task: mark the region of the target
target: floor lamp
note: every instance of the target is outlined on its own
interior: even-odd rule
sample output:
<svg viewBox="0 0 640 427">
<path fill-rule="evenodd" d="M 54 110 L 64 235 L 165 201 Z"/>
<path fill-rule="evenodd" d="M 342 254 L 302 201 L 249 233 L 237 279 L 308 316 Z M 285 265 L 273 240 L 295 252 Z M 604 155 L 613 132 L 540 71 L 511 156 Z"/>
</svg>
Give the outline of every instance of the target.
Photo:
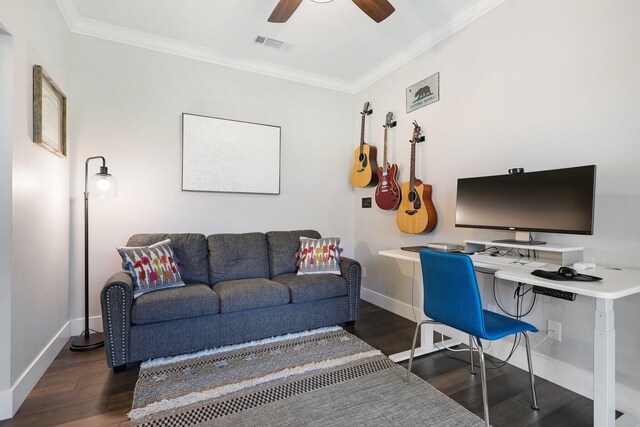
<svg viewBox="0 0 640 427">
<path fill-rule="evenodd" d="M 89 327 L 89 230 L 88 222 L 89 202 L 89 197 L 109 198 L 113 198 L 117 196 L 117 182 L 108 172 L 104 157 L 100 156 L 86 158 L 85 167 L 84 214 L 84 243 L 85 285 L 84 289 L 85 305 L 85 322 L 84 331 L 76 338 L 72 340 L 70 348 L 73 351 L 84 351 L 93 350 L 104 346 L 104 338 L 103 333 L 99 333 L 95 331 L 91 331 Z M 103 164 L 100 168 L 100 172 L 88 178 L 88 167 L 90 160 L 101 159 Z"/>
</svg>

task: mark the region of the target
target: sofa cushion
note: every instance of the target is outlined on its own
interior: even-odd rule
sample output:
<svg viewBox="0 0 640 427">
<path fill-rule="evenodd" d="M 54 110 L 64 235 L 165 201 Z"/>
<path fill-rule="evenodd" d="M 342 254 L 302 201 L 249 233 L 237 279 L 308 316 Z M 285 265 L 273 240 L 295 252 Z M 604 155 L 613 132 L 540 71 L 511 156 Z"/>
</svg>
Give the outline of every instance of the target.
<svg viewBox="0 0 640 427">
<path fill-rule="evenodd" d="M 321 238 L 320 234 L 314 230 L 297 230 L 293 231 L 271 231 L 266 234 L 268 248 L 270 272 L 270 277 L 275 277 L 287 273 L 292 273 L 297 271 L 297 260 L 295 256 L 299 249 L 300 245 L 300 237 Z"/>
<path fill-rule="evenodd" d="M 219 296 L 206 284 L 191 284 L 182 287 L 165 289 L 144 294 L 134 300 L 131 313 L 131 321 L 135 324 L 145 324 L 164 321 L 174 320 L 219 313 L 220 303 Z"/>
<path fill-rule="evenodd" d="M 171 239 L 171 245 L 179 264 L 182 268 L 181 272 L 182 280 L 186 283 L 208 283 L 208 275 L 207 263 L 208 255 L 207 242 L 204 235 L 192 233 L 180 234 L 154 233 L 156 234 L 136 234 L 130 237 L 126 246 L 147 246 L 166 239 Z"/>
<path fill-rule="evenodd" d="M 273 278 L 274 281 L 284 284 L 289 288 L 291 296 L 291 303 L 300 303 L 348 295 L 348 285 L 346 280 L 340 276 L 329 274 L 303 275 L 298 275 L 295 273 L 288 273 Z"/>
<path fill-rule="evenodd" d="M 266 238 L 263 233 L 245 233 L 241 234 L 216 234 L 208 236 L 209 260 L 209 283 L 213 285 L 221 281 L 254 278 L 269 278 L 269 267 Z"/>
<path fill-rule="evenodd" d="M 246 279 L 223 281 L 219 282 L 213 286 L 213 290 L 219 295 L 220 301 L 220 313 L 226 313 L 289 304 L 290 296 L 289 290 L 285 285 L 263 278 Z"/>
<path fill-rule="evenodd" d="M 116 249 L 122 258 L 122 268 L 130 273 L 132 278 L 134 293 L 134 299 L 145 293 L 171 287 L 184 286 L 184 283 L 179 272 L 174 253 L 170 245 L 172 240 L 168 239 L 148 246 L 130 247 L 121 247 Z"/>
</svg>

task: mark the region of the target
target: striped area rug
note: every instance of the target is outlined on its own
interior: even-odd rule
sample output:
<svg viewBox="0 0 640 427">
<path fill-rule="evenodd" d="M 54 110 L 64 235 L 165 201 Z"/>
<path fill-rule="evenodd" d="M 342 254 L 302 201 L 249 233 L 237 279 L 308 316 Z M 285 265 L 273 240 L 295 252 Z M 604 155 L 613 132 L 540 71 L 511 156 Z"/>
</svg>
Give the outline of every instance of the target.
<svg viewBox="0 0 640 427">
<path fill-rule="evenodd" d="M 133 408 L 129 415 L 133 426 L 157 427 L 184 426 L 388 426 L 394 425 L 481 426 L 483 421 L 415 375 L 409 384 L 404 383 L 406 371 L 378 351 L 339 327 L 332 327 L 277 337 L 168 358 L 155 359 L 142 363 L 134 395 Z"/>
</svg>

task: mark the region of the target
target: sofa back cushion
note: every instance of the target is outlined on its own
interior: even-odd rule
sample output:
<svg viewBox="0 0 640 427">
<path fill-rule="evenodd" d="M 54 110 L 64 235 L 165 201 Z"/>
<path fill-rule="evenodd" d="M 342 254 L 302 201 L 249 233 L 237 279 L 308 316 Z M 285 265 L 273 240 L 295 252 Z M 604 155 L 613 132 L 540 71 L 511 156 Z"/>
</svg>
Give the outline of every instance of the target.
<svg viewBox="0 0 640 427">
<path fill-rule="evenodd" d="M 171 239 L 171 246 L 179 264 L 183 268 L 180 272 L 182 279 L 185 283 L 208 283 L 208 277 L 207 259 L 208 253 L 206 237 L 201 234 L 189 233 L 181 234 L 156 233 L 152 234 L 136 234 L 130 237 L 126 245 L 130 247 L 144 246 L 148 246 L 166 239 Z"/>
<path fill-rule="evenodd" d="M 297 272 L 297 260 L 295 256 L 300 247 L 300 237 L 305 237 L 317 239 L 322 236 L 315 230 L 295 230 L 293 231 L 271 231 L 266 234 L 268 248 L 269 262 L 271 277 L 275 277 L 283 274 Z"/>
<path fill-rule="evenodd" d="M 255 233 L 231 234 L 216 234 L 208 236 L 209 262 L 209 283 L 212 285 L 221 281 L 254 278 L 269 278 L 269 263 L 265 233 L 253 232 Z"/>
</svg>

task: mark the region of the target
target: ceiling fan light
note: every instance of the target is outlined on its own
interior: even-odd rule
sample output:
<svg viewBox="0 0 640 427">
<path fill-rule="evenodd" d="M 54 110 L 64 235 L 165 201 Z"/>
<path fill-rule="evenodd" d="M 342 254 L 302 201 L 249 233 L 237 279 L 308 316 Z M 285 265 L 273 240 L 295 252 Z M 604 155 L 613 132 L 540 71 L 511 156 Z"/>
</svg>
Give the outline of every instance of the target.
<svg viewBox="0 0 640 427">
<path fill-rule="evenodd" d="M 312 0 L 313 2 L 318 3 L 328 3 L 334 0 Z"/>
</svg>

